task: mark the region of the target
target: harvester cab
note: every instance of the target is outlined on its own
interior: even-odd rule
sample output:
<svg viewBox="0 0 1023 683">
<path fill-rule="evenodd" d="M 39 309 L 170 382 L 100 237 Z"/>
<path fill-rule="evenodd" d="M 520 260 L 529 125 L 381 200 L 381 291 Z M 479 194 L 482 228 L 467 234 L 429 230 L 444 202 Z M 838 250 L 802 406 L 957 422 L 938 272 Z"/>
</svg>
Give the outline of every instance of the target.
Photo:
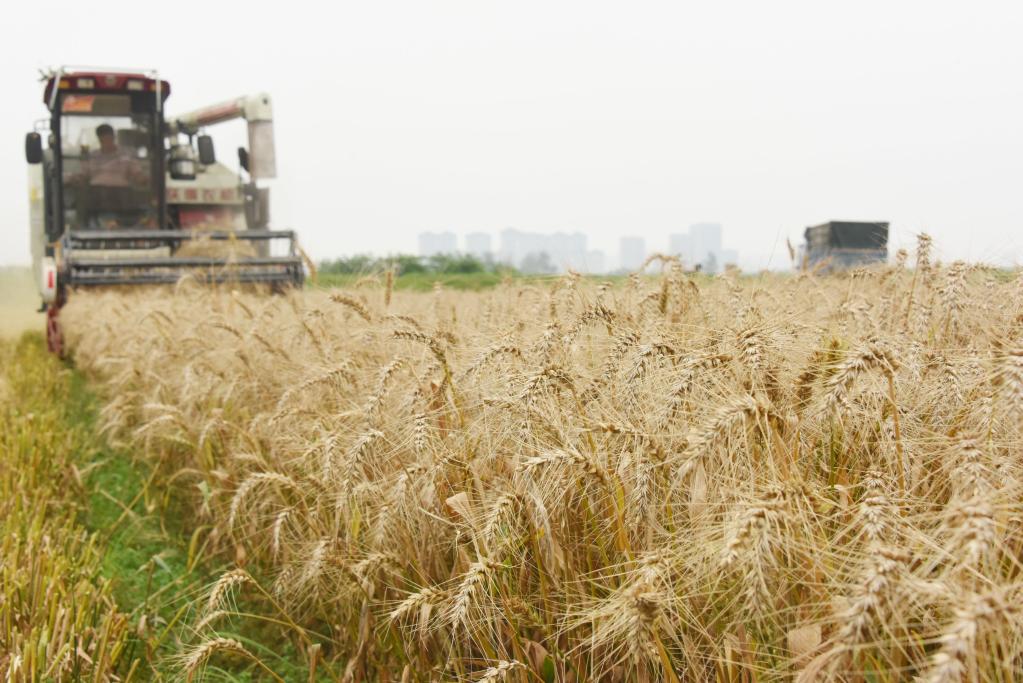
<svg viewBox="0 0 1023 683">
<path fill-rule="evenodd" d="M 269 189 L 260 182 L 276 176 L 271 98 L 264 94 L 239 98 L 177 116 L 165 116 L 165 105 L 172 87 L 154 71 L 62 68 L 45 76 L 44 102 L 50 113 L 26 137 L 25 151 L 29 169 L 31 248 L 36 279 L 47 316 L 48 344 L 55 353 L 63 350 L 57 313 L 73 290 L 89 287 L 177 283 L 185 275 L 204 283 L 262 283 L 276 289 L 303 284 L 304 271 L 294 232 L 269 228 Z M 237 118 L 247 121 L 249 147 L 238 151 L 244 174 L 219 163 L 207 127 Z"/>
</svg>

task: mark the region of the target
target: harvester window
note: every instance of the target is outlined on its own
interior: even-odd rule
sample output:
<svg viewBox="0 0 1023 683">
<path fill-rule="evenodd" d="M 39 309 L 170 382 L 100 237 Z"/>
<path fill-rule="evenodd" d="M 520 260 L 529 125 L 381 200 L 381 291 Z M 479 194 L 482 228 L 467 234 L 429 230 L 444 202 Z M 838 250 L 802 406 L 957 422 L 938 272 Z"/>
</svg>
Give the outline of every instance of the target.
<svg viewBox="0 0 1023 683">
<path fill-rule="evenodd" d="M 61 131 L 63 166 L 65 223 L 71 229 L 114 229 L 120 227 L 155 227 L 158 205 L 153 174 L 153 113 L 133 111 L 131 96 L 105 94 L 92 96 L 67 96 L 62 104 Z"/>
</svg>

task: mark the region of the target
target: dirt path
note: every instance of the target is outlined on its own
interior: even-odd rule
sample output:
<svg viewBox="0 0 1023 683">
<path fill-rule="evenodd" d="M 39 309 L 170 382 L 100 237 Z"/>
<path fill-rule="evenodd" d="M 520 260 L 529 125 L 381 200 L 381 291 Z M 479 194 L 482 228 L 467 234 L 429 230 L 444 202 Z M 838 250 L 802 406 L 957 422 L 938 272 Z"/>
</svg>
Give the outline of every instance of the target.
<svg viewBox="0 0 1023 683">
<path fill-rule="evenodd" d="M 44 327 L 44 315 L 37 312 L 40 302 L 39 297 L 32 280 L 31 269 L 27 267 L 1 267 L 0 272 L 0 339 L 13 339 L 19 337 L 24 331 L 31 330 L 43 331 Z"/>
</svg>

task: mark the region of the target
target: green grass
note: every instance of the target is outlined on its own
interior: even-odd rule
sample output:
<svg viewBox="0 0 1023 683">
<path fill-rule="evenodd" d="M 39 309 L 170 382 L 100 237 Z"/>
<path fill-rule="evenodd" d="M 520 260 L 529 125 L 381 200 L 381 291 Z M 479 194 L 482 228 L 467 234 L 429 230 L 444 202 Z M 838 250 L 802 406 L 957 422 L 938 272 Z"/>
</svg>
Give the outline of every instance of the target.
<svg viewBox="0 0 1023 683">
<path fill-rule="evenodd" d="M 86 475 L 88 502 L 84 519 L 86 527 L 100 536 L 105 541 L 105 552 L 102 566 L 103 575 L 114 580 L 116 598 L 121 607 L 135 612 L 145 609 L 153 593 L 165 591 L 168 586 L 182 581 L 188 575 L 179 537 L 181 529 L 172 524 L 168 530 L 155 514 L 156 505 L 150 485 L 151 468 L 122 451 L 110 447 L 98 432 L 99 399 L 91 391 L 82 374 L 69 367 L 71 375 L 65 402 L 65 413 L 70 424 L 89 434 L 89 449 L 78 457 L 78 466 Z"/>
<path fill-rule="evenodd" d="M 453 274 L 411 273 L 398 276 L 395 282 L 395 290 L 430 291 L 437 282 L 446 288 L 456 290 L 477 291 L 493 287 L 501 283 L 506 276 L 494 273 L 459 273 Z M 326 274 L 320 273 L 315 283 L 310 282 L 312 286 L 327 288 L 341 288 L 350 287 L 373 276 L 349 274 Z M 383 283 L 382 274 L 378 280 Z"/>
<path fill-rule="evenodd" d="M 492 288 L 507 280 L 518 284 L 533 284 L 548 283 L 562 276 L 552 275 L 508 275 L 500 273 L 460 273 L 448 274 L 426 273 L 411 273 L 397 276 L 394 289 L 425 292 L 432 290 L 435 283 L 440 283 L 444 288 L 461 291 L 479 291 Z M 322 288 L 350 288 L 371 279 L 376 282 L 384 283 L 384 275 L 352 274 L 327 274 L 319 273 L 316 282 L 309 281 L 310 286 Z M 608 281 L 619 283 L 626 278 L 620 275 L 594 275 L 583 277 L 597 282 Z"/>
<path fill-rule="evenodd" d="M 16 343 L 0 342 L 0 676 L 8 680 L 101 680 L 114 673 L 123 674 L 130 669 L 132 657 L 125 652 L 130 642 L 130 623 L 113 602 L 113 584 L 102 575 L 102 540 L 83 523 L 87 513 L 84 463 L 90 450 L 89 433 L 75 421 L 68 400 L 72 374 L 44 349 L 41 334 L 26 334 Z M 76 652 L 92 653 L 89 658 L 71 656 Z"/>
<path fill-rule="evenodd" d="M 203 597 L 205 588 L 230 566 L 226 559 L 205 553 L 203 528 L 197 529 L 188 491 L 180 483 L 168 484 L 166 468 L 160 468 L 148 457 L 138 457 L 112 445 L 99 433 L 100 398 L 92 391 L 86 378 L 72 367 L 47 354 L 40 334 L 32 333 L 1 349 L 18 374 L 5 385 L 7 393 L 18 392 L 13 409 L 46 430 L 44 447 L 65 449 L 44 458 L 50 468 L 34 465 L 22 476 L 40 491 L 31 494 L 47 503 L 37 515 L 62 526 L 77 525 L 89 540 L 86 579 L 111 599 L 128 621 L 127 645 L 117 667 L 122 679 L 137 659 L 131 680 L 173 681 L 182 678 L 175 658 L 182 643 L 196 642 L 187 625 L 195 620 L 195 601 Z M 243 642 L 285 680 L 308 681 L 308 668 L 286 632 L 268 623 L 234 618 L 230 629 L 217 633 Z M 253 663 L 239 659 L 216 659 L 207 670 L 205 680 L 234 681 L 270 681 Z M 244 595 L 237 600 L 239 612 L 261 613 Z M 0 453 L 0 472 L 18 463 Z M 277 644 L 272 652 L 257 644 L 270 642 Z M 5 669 L 0 651 L 0 675 Z"/>
<path fill-rule="evenodd" d="M 105 540 L 101 574 L 111 580 L 115 599 L 124 611 L 129 611 L 135 624 L 144 616 L 153 627 L 134 643 L 136 657 L 144 654 L 149 668 L 144 672 L 154 680 L 176 680 L 181 676 L 174 660 L 178 639 L 187 640 L 191 636 L 186 624 L 195 618 L 194 600 L 227 569 L 222 558 L 203 556 L 202 533 L 194 533 L 194 520 L 181 491 L 164 486 L 166 473 L 157 471 L 148 460 L 132 457 L 126 452 L 113 448 L 97 437 L 95 450 L 89 455 L 88 493 L 87 526 Z M 258 655 L 287 680 L 307 680 L 307 672 L 302 659 L 288 640 L 268 634 L 263 626 L 235 621 L 237 629 L 219 633 L 247 643 L 280 641 L 281 647 L 276 651 L 258 651 Z M 80 373 L 74 372 L 67 400 L 70 419 L 96 435 L 100 402 Z M 267 681 L 250 662 L 228 660 L 225 664 L 237 664 L 237 669 L 224 669 L 225 662 L 218 662 L 206 671 L 207 680 L 238 681 Z M 239 600 L 239 610 L 245 611 L 245 600 Z"/>
</svg>

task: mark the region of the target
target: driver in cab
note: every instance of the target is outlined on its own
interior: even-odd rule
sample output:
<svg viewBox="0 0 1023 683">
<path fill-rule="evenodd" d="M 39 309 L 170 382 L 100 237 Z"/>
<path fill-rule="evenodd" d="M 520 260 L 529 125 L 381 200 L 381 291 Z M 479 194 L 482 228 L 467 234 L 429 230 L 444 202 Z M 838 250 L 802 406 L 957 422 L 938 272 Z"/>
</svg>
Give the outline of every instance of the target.
<svg viewBox="0 0 1023 683">
<path fill-rule="evenodd" d="M 148 176 L 142 167 L 140 161 L 118 147 L 115 141 L 114 129 L 108 124 L 101 124 L 96 129 L 96 134 L 99 141 L 99 149 L 87 159 L 85 173 L 89 184 L 93 186 L 122 188 L 135 187 L 146 184 Z"/>
</svg>

